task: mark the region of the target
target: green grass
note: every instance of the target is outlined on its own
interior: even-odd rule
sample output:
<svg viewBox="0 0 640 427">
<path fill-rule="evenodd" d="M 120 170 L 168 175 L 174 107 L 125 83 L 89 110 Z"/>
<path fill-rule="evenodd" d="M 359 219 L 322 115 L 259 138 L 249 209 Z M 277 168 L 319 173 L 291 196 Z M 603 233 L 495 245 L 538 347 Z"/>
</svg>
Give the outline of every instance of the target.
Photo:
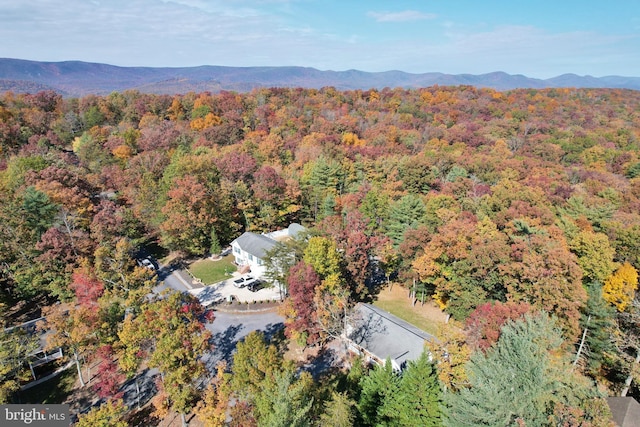
<svg viewBox="0 0 640 427">
<path fill-rule="evenodd" d="M 200 260 L 195 262 L 189 266 L 189 270 L 193 276 L 201 280 L 203 284 L 208 285 L 219 282 L 228 278 L 231 273 L 237 269 L 233 262 L 234 258 L 232 254 L 230 254 L 220 260 L 216 261 L 212 261 L 209 259 Z"/>
<path fill-rule="evenodd" d="M 71 368 L 67 369 L 55 377 L 38 385 L 24 391 L 19 392 L 19 399 L 21 403 L 42 404 L 59 404 L 64 402 L 67 397 L 72 393 L 75 382 L 77 378 L 77 373 L 74 364 Z"/>
<path fill-rule="evenodd" d="M 379 300 L 374 302 L 374 305 L 386 311 L 430 334 L 436 335 L 439 329 L 440 322 L 430 319 L 422 313 L 420 302 L 416 303 L 416 306 L 412 306 L 407 297 L 402 299 L 389 299 L 381 301 Z"/>
</svg>

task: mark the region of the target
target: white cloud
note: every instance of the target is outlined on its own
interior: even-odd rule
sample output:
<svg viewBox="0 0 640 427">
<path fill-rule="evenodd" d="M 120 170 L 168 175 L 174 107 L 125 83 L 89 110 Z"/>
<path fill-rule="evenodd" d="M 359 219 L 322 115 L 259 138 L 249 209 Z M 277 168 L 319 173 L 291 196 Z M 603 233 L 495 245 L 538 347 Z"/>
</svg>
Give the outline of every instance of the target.
<svg viewBox="0 0 640 427">
<path fill-rule="evenodd" d="M 594 32 L 550 32 L 534 26 L 501 26 L 490 28 L 487 24 L 444 21 L 438 25 L 422 26 L 429 31 L 403 32 L 403 25 L 387 26 L 387 34 L 377 25 L 347 28 L 333 27 L 330 20 L 315 20 L 298 13 L 301 8 L 293 7 L 290 13 L 283 13 L 290 5 L 311 4 L 304 0 L 102 0 L 95 3 L 87 0 L 31 0 L 27 2 L 0 0 L 0 40 L 12 40 L 0 45 L 0 57 L 53 61 L 73 59 L 122 65 L 175 66 L 210 65 L 257 66 L 297 65 L 336 70 L 356 68 L 366 71 L 400 70 L 414 72 L 440 71 L 454 73 L 479 73 L 499 70 L 541 77 L 571 72 L 596 75 L 615 74 L 637 75 L 640 56 L 638 35 L 632 33 L 625 37 Z M 408 10 L 397 12 L 368 12 L 368 20 L 384 23 L 397 23 L 436 18 L 431 14 Z M 313 6 L 307 14 L 317 11 Z M 278 7 L 266 7 L 267 2 Z"/>
<path fill-rule="evenodd" d="M 436 18 L 436 14 L 425 13 L 413 10 L 405 10 L 407 11 L 393 12 L 368 12 L 367 16 L 373 18 L 378 22 L 404 22 L 424 20 L 432 19 Z"/>
</svg>

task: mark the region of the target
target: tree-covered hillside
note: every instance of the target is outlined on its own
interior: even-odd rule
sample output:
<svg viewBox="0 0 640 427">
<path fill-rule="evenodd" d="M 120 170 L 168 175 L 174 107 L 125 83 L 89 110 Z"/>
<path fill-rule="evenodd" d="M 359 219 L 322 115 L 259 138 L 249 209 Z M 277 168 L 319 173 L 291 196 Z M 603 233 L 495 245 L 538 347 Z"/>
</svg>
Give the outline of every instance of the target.
<svg viewBox="0 0 640 427">
<path fill-rule="evenodd" d="M 519 363 L 503 358 L 526 347 L 526 363 L 539 363 L 540 371 L 513 384 L 524 389 L 518 404 L 525 408 L 531 397 L 543 412 L 494 422 L 548 422 L 554 425 L 599 425 L 598 393 L 620 394 L 635 389 L 640 358 L 640 299 L 636 293 L 640 254 L 640 92 L 610 89 L 550 89 L 498 92 L 490 89 L 437 86 L 415 90 L 258 89 L 248 93 L 190 93 L 176 97 L 129 92 L 67 100 L 52 92 L 0 96 L 0 299 L 6 309 L 21 302 L 40 300 L 55 319 L 58 300 L 69 303 L 75 315 L 64 318 L 69 338 L 66 343 L 85 356 L 103 354 L 106 346 L 124 357 L 140 347 L 158 348 L 163 331 L 142 337 L 130 317 L 176 315 L 176 308 L 150 305 L 144 298 L 154 281 L 151 272 L 136 265 L 133 254 L 149 242 L 187 256 L 205 256 L 212 247 L 225 246 L 245 231 L 273 231 L 297 221 L 313 231 L 281 279 L 289 285 L 290 297 L 285 303 L 287 337 L 312 346 L 335 337 L 333 319 L 355 302 L 375 299 L 383 275 L 405 287 L 422 290 L 464 327 L 464 338 L 440 342 L 472 355 L 466 371 L 452 368 L 452 350 L 441 347 L 433 373 L 419 360 L 402 378 L 380 369 L 339 385 L 296 376 L 284 361 L 260 376 L 262 385 L 220 375 L 208 398 L 211 406 L 235 393 L 249 416 L 245 425 L 279 425 L 269 417 L 276 410 L 296 409 L 311 425 L 344 418 L 346 425 L 410 425 L 411 414 L 380 382 L 403 394 L 410 384 L 420 384 L 440 404 L 434 425 L 482 425 L 473 402 L 504 405 L 503 396 L 482 394 L 482 376 Z M 166 406 L 182 413 L 191 409 L 198 393 L 192 386 L 187 397 L 168 387 L 163 390 Z M 195 327 L 186 332 L 192 345 L 203 352 L 202 336 Z M 193 302 L 173 301 L 191 310 L 191 321 L 204 321 Z M 283 396 L 271 402 L 261 388 Z M 441 378 L 438 384 L 425 383 L 420 376 Z M 175 368 L 157 359 L 155 364 L 168 372 Z M 130 376 L 136 364 L 116 368 Z M 8 381 L 3 395 L 9 400 L 14 389 Z M 561 384 L 574 392 L 556 393 Z M 197 363 L 185 378 L 192 382 Z M 167 340 L 167 352 L 178 349 Z M 379 409 L 371 413 L 371 398 Z"/>
</svg>

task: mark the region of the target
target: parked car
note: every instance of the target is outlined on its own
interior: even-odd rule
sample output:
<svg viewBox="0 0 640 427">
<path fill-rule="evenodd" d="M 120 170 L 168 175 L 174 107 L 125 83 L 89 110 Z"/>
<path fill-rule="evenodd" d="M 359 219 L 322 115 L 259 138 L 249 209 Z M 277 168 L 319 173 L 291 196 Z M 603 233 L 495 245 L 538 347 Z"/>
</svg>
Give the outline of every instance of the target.
<svg viewBox="0 0 640 427">
<path fill-rule="evenodd" d="M 254 292 L 260 289 L 261 289 L 261 285 L 262 283 L 260 280 L 256 279 L 252 279 L 250 280 L 245 282 L 245 286 L 251 291 Z"/>
<path fill-rule="evenodd" d="M 256 280 L 251 276 L 244 276 L 237 279 L 234 279 L 233 282 L 234 286 L 241 288 L 247 286 L 247 284 L 254 280 Z"/>
<path fill-rule="evenodd" d="M 150 270 L 155 271 L 156 269 L 156 267 L 150 257 L 147 257 L 143 259 L 137 261 L 139 266 L 147 268 Z"/>
</svg>

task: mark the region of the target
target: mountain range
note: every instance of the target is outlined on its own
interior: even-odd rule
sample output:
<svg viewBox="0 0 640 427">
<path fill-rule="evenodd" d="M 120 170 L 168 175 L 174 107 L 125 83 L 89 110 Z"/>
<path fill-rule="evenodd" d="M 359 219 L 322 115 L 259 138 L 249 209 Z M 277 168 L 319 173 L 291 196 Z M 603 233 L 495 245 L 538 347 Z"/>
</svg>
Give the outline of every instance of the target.
<svg viewBox="0 0 640 427">
<path fill-rule="evenodd" d="M 259 87 L 290 87 L 319 88 L 329 86 L 342 90 L 394 87 L 413 88 L 437 85 L 468 85 L 498 89 L 567 87 L 586 88 L 620 88 L 640 90 L 640 77 L 607 76 L 603 77 L 581 76 L 574 74 L 565 74 L 549 79 L 537 79 L 518 74 L 514 75 L 499 71 L 480 75 L 466 74 L 447 74 L 435 72 L 416 74 L 399 71 L 367 72 L 357 70 L 337 71 L 322 71 L 314 68 L 290 66 L 272 67 L 237 67 L 215 66 L 177 67 L 125 67 L 79 61 L 45 62 L 5 58 L 0 58 L 0 93 L 9 90 L 17 93 L 53 90 L 65 96 L 74 97 L 91 94 L 104 95 L 114 91 L 135 90 L 146 93 L 171 94 L 208 91 L 215 92 L 226 90 L 243 92 Z"/>
</svg>

